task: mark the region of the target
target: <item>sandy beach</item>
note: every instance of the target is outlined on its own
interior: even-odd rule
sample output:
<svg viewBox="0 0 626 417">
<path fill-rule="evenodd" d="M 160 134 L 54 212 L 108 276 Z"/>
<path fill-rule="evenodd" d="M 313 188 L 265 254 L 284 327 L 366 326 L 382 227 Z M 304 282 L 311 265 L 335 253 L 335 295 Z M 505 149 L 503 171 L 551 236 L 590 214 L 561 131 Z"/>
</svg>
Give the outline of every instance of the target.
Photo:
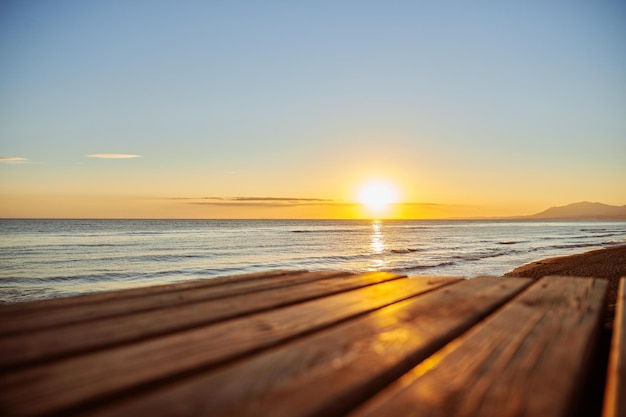
<svg viewBox="0 0 626 417">
<path fill-rule="evenodd" d="M 609 279 L 609 286 L 607 320 L 609 325 L 612 320 L 616 296 L 620 277 L 626 277 L 626 245 L 620 245 L 569 256 L 557 257 L 533 262 L 519 267 L 505 274 L 506 277 L 526 277 L 537 279 L 549 275 L 556 275 L 590 277 Z"/>
<path fill-rule="evenodd" d="M 620 245 L 569 256 L 552 258 L 533 262 L 519 267 L 504 275 L 511 277 L 522 277 L 539 278 L 548 275 L 558 275 L 583 276 L 605 278 L 616 282 L 622 276 L 626 276 L 626 245 Z"/>
</svg>

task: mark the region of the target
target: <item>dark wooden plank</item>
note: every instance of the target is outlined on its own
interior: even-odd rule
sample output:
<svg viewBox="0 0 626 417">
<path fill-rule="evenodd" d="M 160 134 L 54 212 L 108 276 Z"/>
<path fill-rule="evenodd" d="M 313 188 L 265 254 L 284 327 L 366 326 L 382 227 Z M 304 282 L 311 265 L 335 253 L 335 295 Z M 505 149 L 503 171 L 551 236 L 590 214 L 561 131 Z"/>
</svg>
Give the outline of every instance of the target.
<svg viewBox="0 0 626 417">
<path fill-rule="evenodd" d="M 234 297 L 224 298 L 174 306 L 155 310 L 146 311 L 39 330 L 0 338 L 0 369 L 21 366 L 33 361 L 49 360 L 94 349 L 130 342 L 199 326 L 309 300 L 396 279 L 406 278 L 405 276 L 382 272 L 375 272 L 356 275 L 354 274 L 309 282 L 305 284 L 279 288 L 266 292 L 257 292 Z"/>
<path fill-rule="evenodd" d="M 626 417 L 626 278 L 621 278 L 616 303 L 616 307 L 608 369 L 607 374 L 607 381 L 603 413 L 603 417 Z"/>
<path fill-rule="evenodd" d="M 119 416 L 160 415 L 163 409 L 168 416 L 254 416 L 265 415 L 274 417 L 339 416 L 352 409 L 476 323 L 529 285 L 531 280 L 507 280 L 492 277 L 466 280 L 390 306 L 355 320 L 225 367 L 170 384 L 116 403 L 111 402 L 91 414 L 82 409 L 82 416 Z"/>
<path fill-rule="evenodd" d="M 51 308 L 65 308 L 76 305 L 83 304 L 91 304 L 97 302 L 106 301 L 128 297 L 133 297 L 142 296 L 159 293 L 169 292 L 220 285 L 236 282 L 260 279 L 264 279 L 297 273 L 303 273 L 308 271 L 302 270 L 273 270 L 261 272 L 241 274 L 194 280 L 175 283 L 101 292 L 89 294 L 73 296 L 0 305 L 0 315 L 11 314 L 21 314 L 30 311 L 36 311 Z"/>
<path fill-rule="evenodd" d="M 416 296 L 456 281 L 452 279 L 407 279 L 388 282 L 262 313 L 164 336 L 157 338 L 70 358 L 56 362 L 0 375 L 0 402 L 10 415 L 28 416 L 54 412 L 85 402 L 92 401 L 125 389 L 224 363 L 329 327 L 397 302 Z"/>
<path fill-rule="evenodd" d="M 349 417 L 394 416 L 470 416 L 474 417 L 493 416 L 534 416 L 551 417 L 572 415 L 583 379 L 600 326 L 607 285 L 606 280 L 566 277 L 549 277 L 541 280 L 497 313 L 428 359 Z"/>
<path fill-rule="evenodd" d="M 144 311 L 195 302 L 236 296 L 259 291 L 265 291 L 290 285 L 298 285 L 316 280 L 332 278 L 349 274 L 345 272 L 312 272 L 272 275 L 252 280 L 247 279 L 243 280 L 236 279 L 231 282 L 214 285 L 205 285 L 198 288 L 193 287 L 188 289 L 172 291 L 162 291 L 141 296 L 126 297 L 121 293 L 122 298 L 98 302 L 68 306 L 64 308 L 37 310 L 18 315 L 0 316 L 0 335 L 14 334 L 56 326 L 101 318 L 118 316 L 140 311 Z"/>
</svg>

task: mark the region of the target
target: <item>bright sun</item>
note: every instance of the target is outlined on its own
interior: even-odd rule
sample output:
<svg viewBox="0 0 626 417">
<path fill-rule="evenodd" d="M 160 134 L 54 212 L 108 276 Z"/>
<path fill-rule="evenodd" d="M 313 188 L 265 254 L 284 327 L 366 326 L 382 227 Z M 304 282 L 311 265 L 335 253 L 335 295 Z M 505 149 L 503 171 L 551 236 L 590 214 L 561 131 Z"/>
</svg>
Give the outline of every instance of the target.
<svg viewBox="0 0 626 417">
<path fill-rule="evenodd" d="M 394 186 L 384 181 L 371 181 L 366 183 L 365 183 L 358 189 L 357 194 L 358 202 L 364 205 L 368 211 L 374 214 L 379 214 L 387 210 L 389 205 L 397 202 L 397 193 Z"/>
</svg>

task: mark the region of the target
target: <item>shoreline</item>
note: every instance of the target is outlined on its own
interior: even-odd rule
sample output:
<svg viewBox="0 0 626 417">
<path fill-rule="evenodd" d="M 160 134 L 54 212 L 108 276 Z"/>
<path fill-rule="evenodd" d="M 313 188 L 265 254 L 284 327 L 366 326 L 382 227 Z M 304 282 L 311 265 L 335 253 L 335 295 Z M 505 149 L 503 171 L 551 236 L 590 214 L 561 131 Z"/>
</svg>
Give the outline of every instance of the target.
<svg viewBox="0 0 626 417">
<path fill-rule="evenodd" d="M 610 246 L 581 253 L 537 260 L 517 267 L 503 275 L 507 277 L 527 277 L 537 279 L 547 275 L 562 275 L 586 277 L 605 278 L 612 280 L 617 280 L 621 277 L 626 277 L 626 244 Z"/>
<path fill-rule="evenodd" d="M 503 277 L 524 277 L 536 280 L 548 275 L 553 275 L 600 278 L 608 280 L 607 310 L 605 320 L 605 326 L 611 326 L 612 322 L 620 277 L 626 277 L 626 244 L 611 246 L 582 253 L 539 260 L 520 266 L 506 273 Z"/>
</svg>

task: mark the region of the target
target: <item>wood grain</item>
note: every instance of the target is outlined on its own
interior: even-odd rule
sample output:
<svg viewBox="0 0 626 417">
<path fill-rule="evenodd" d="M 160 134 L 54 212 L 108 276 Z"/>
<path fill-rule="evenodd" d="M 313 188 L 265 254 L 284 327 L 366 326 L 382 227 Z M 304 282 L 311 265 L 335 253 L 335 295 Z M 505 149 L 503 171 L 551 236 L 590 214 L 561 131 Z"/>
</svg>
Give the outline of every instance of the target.
<svg viewBox="0 0 626 417">
<path fill-rule="evenodd" d="M 143 295 L 139 292 L 130 297 L 125 294 L 120 294 L 120 298 L 114 298 L 109 300 L 90 303 L 75 304 L 62 308 L 33 310 L 28 307 L 28 311 L 21 314 L 0 315 L 0 335 L 15 334 L 40 329 L 45 329 L 56 326 L 101 318 L 125 315 L 130 313 L 180 305 L 201 301 L 223 298 L 261 291 L 265 291 L 290 285 L 298 285 L 316 280 L 332 278 L 347 274 L 346 272 L 329 272 L 278 274 L 250 277 L 234 277 L 230 280 L 220 280 L 218 284 L 210 285 L 210 280 L 199 287 L 179 288 L 173 291 L 148 291 Z"/>
<path fill-rule="evenodd" d="M 586 373 L 592 349 L 600 326 L 607 285 L 606 280 L 566 277 L 545 277 L 487 320 L 428 359 L 350 416 L 470 416 L 474 417 L 497 416 L 540 416 L 544 417 L 569 416 L 574 410 L 580 386 Z"/>
<path fill-rule="evenodd" d="M 114 416 L 159 415 L 161 410 L 167 409 L 168 416 L 253 416 L 266 415 L 274 417 L 339 416 L 350 410 L 479 321 L 529 285 L 531 280 L 506 280 L 491 277 L 466 280 L 390 306 L 349 322 L 232 365 L 161 387 L 143 395 L 101 408 L 91 416 Z"/>
<path fill-rule="evenodd" d="M 120 391 L 158 380 L 212 367 L 312 333 L 400 301 L 410 298 L 456 281 L 451 279 L 408 279 L 388 282 L 237 319 L 172 334 L 157 338 L 79 356 L 44 365 L 0 375 L 0 402 L 10 415 L 29 416 L 55 412 L 107 397 Z"/>
<path fill-rule="evenodd" d="M 616 307 L 612 341 L 607 374 L 607 381 L 603 413 L 603 417 L 626 417 L 626 278 L 621 278 L 620 280 L 616 303 Z"/>
<path fill-rule="evenodd" d="M 292 285 L 274 289 L 273 291 L 244 294 L 238 297 L 230 297 L 193 303 L 105 318 L 28 332 L 0 338 L 0 369 L 23 366 L 31 362 L 55 359 L 91 350 L 139 340 L 242 316 L 330 295 L 392 280 L 406 278 L 401 275 L 382 272 L 329 276 L 333 279 L 324 279 L 308 282 L 301 285 Z"/>
</svg>

